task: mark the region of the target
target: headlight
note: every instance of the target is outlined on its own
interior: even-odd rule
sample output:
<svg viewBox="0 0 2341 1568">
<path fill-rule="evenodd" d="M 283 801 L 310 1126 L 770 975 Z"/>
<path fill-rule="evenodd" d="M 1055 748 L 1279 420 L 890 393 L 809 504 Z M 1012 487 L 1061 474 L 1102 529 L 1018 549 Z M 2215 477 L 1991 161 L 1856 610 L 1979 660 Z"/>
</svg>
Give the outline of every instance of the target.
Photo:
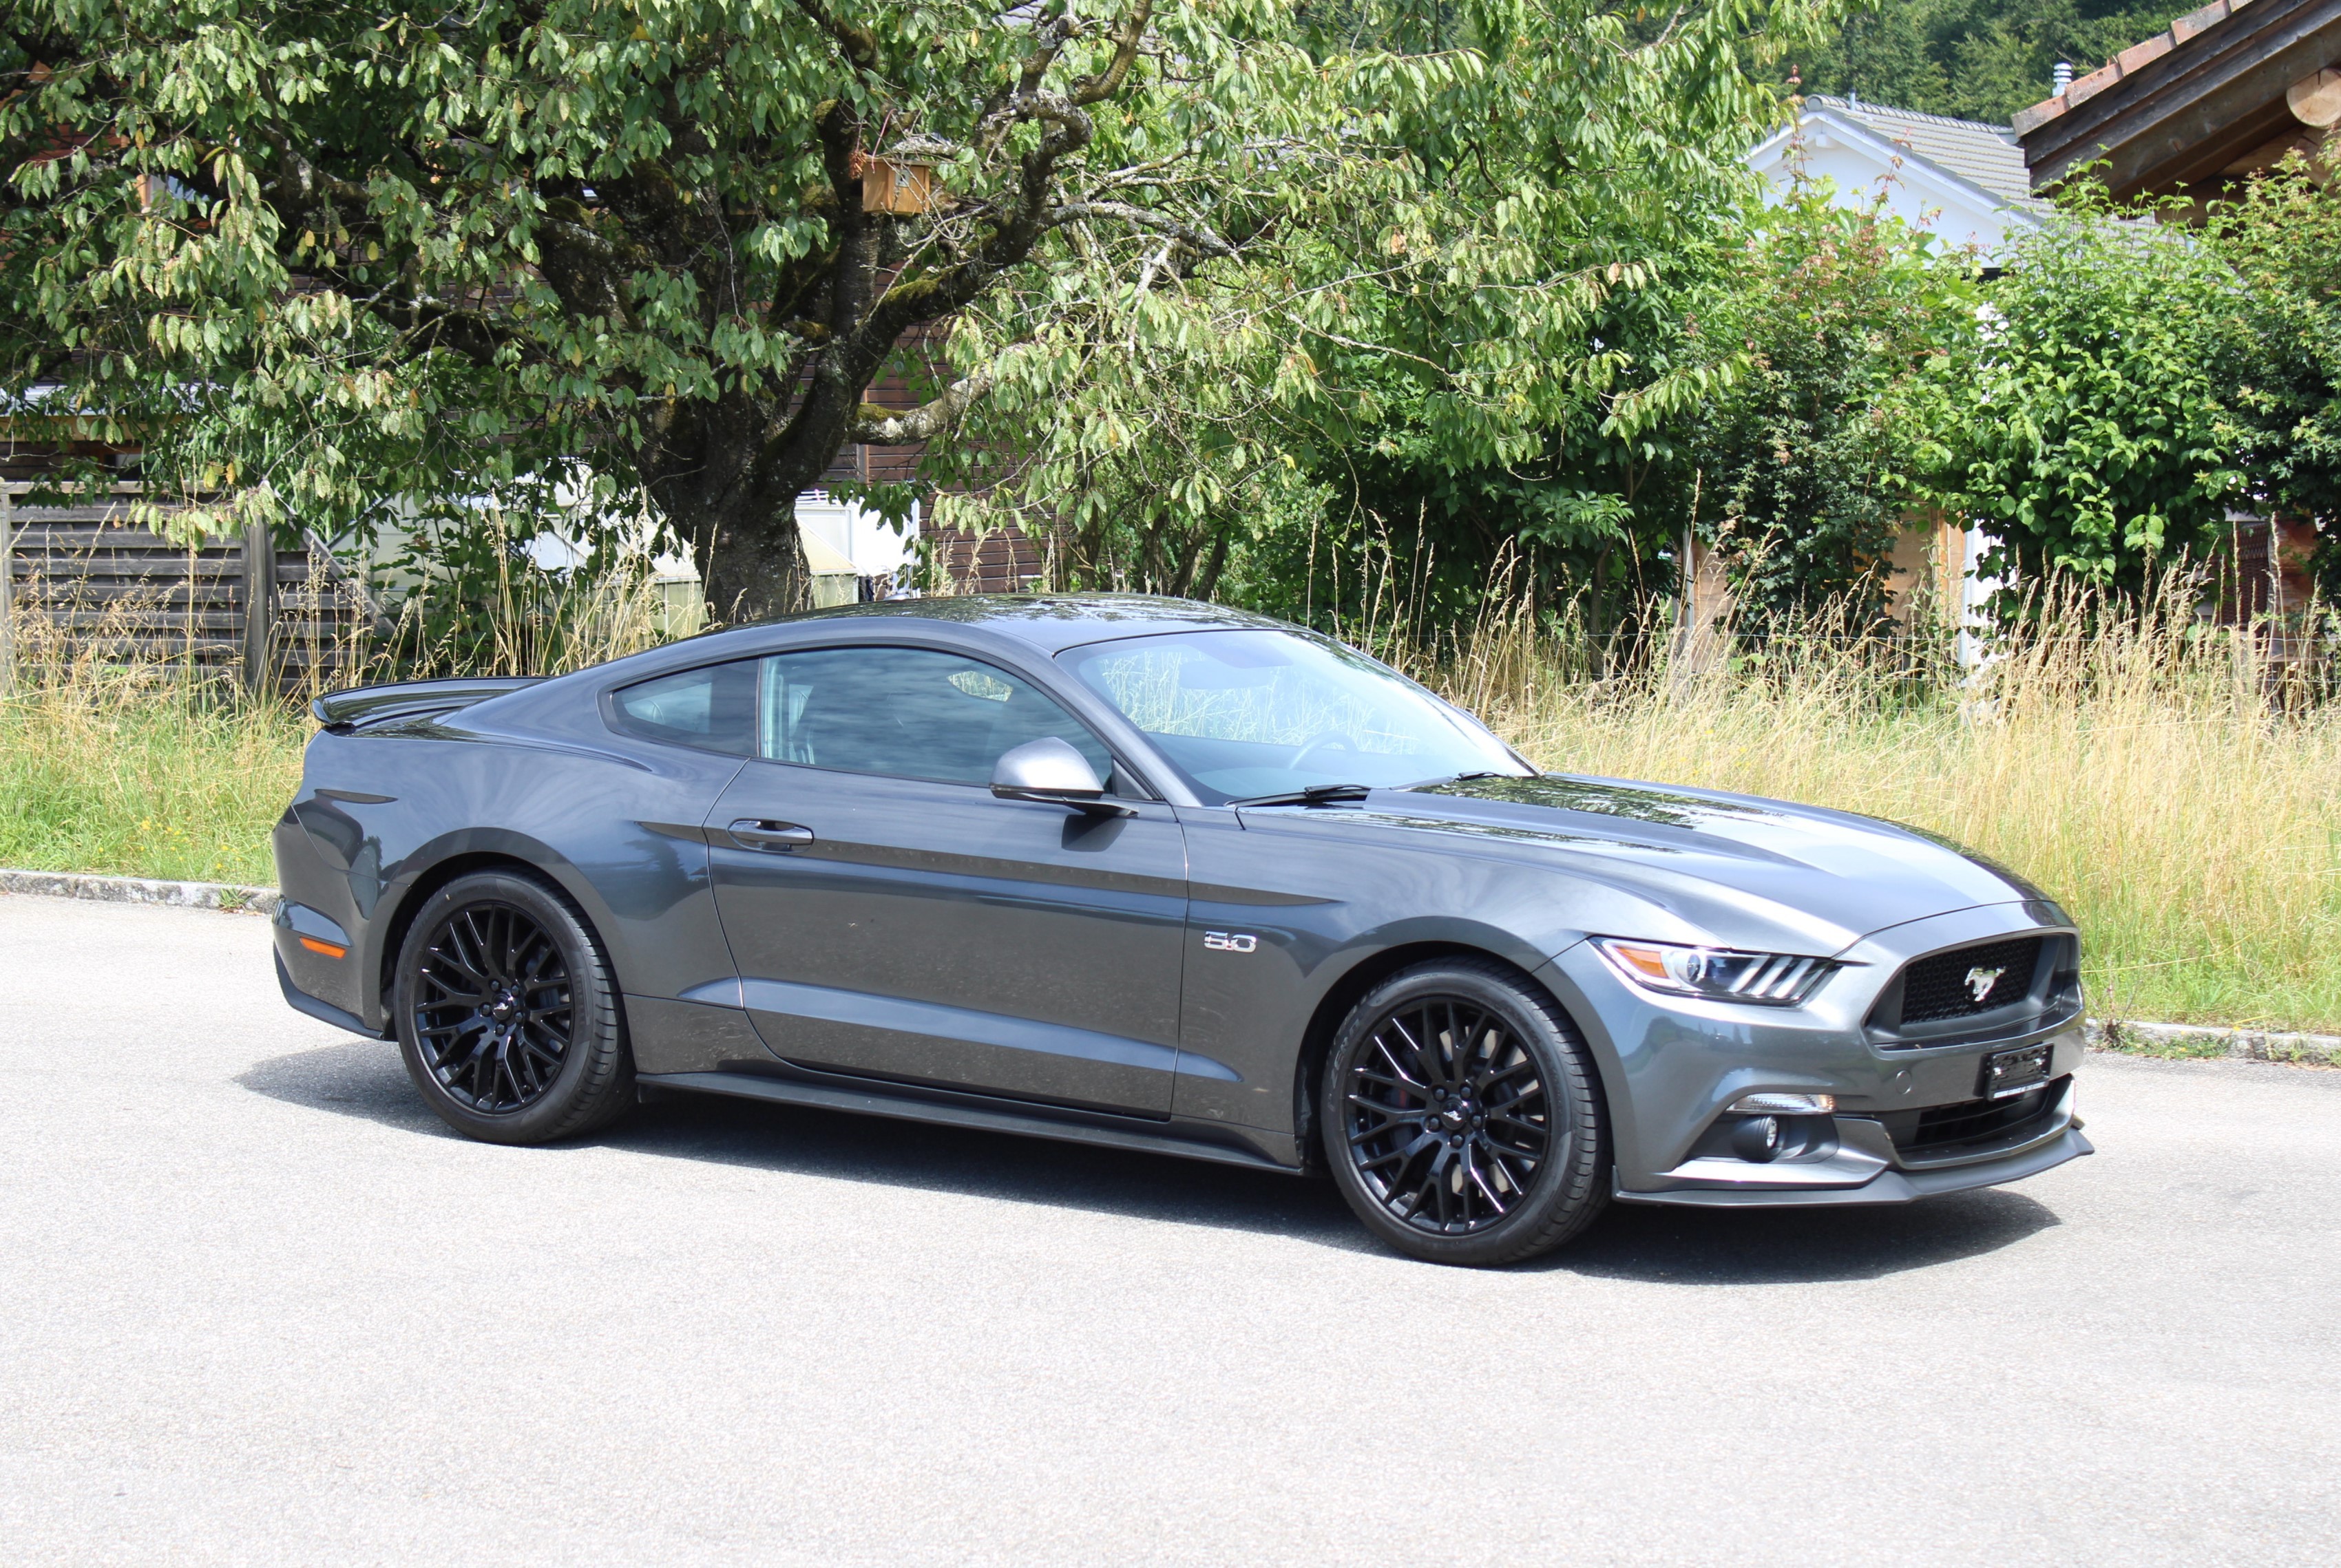
<svg viewBox="0 0 2341 1568">
<path fill-rule="evenodd" d="M 1645 989 L 1714 1000 L 1791 1007 L 1805 1000 L 1838 966 L 1827 958 L 1640 942 L 1611 938 L 1594 938 L 1594 944 L 1620 973 Z"/>
</svg>

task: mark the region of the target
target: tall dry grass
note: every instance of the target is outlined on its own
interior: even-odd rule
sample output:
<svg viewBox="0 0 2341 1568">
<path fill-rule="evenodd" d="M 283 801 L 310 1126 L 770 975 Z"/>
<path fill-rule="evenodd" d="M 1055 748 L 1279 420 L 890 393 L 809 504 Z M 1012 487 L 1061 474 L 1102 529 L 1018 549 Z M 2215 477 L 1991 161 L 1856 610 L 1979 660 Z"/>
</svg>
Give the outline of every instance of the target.
<svg viewBox="0 0 2341 1568">
<path fill-rule="evenodd" d="M 1726 659 L 1696 674 L 1667 662 L 1606 682 L 1553 678 L 1579 660 L 1516 620 L 1481 626 L 1448 652 L 1437 678 L 1540 766 L 1554 770 L 1689 784 L 1817 804 L 1904 822 L 1950 838 L 2012 868 L 2060 900 L 2082 926 L 2093 1011 L 2114 1017 L 2341 1030 L 2341 706 L 2312 700 L 2298 667 L 2272 664 L 2264 635 L 2200 624 L 2176 590 L 2157 606 L 2088 618 L 2069 603 L 2014 640 L 1982 671 L 1951 680 L 1938 659 L 1914 664 L 1891 645 L 1778 640 L 1761 660 Z"/>
<path fill-rule="evenodd" d="M 2013 868 L 2064 902 L 2084 928 L 2094 1009 L 2109 1017 L 2341 1029 L 2341 706 L 2310 700 L 2249 634 L 2199 626 L 2178 595 L 2141 613 L 2048 617 L 1978 674 L 1958 671 L 1934 648 L 1795 637 L 1698 661 L 1666 660 L 1597 680 L 1583 640 L 1500 611 L 1442 638 L 1383 649 L 1488 719 L 1539 765 L 1557 770 L 1698 785 L 1808 802 L 1903 821 L 1956 839 Z M 15 695 L 0 700 L 0 865 L 260 883 L 271 879 L 267 832 L 295 786 L 309 724 L 298 700 L 249 700 L 212 674 L 184 666 L 115 663 L 21 623 Z M 680 628 L 650 592 L 604 585 L 558 614 L 516 598 L 506 630 L 436 650 L 446 672 L 572 670 L 656 642 Z M 373 653 L 337 682 L 413 673 Z"/>
<path fill-rule="evenodd" d="M 357 663 L 357 679 L 370 680 L 450 675 L 555 675 L 572 672 L 696 632 L 705 626 L 704 605 L 695 592 L 673 597 L 652 577 L 648 551 L 637 551 L 591 575 L 516 567 L 511 553 L 499 551 L 489 568 L 461 582 L 434 574 L 404 584 L 384 625 L 368 639 Z"/>
</svg>

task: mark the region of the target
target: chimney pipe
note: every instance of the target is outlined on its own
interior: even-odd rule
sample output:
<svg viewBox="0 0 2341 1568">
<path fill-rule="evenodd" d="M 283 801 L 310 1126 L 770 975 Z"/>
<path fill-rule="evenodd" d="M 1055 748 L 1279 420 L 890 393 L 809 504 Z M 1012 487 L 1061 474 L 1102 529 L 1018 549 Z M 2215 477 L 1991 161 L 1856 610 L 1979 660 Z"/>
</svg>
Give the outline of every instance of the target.
<svg viewBox="0 0 2341 1568">
<path fill-rule="evenodd" d="M 2067 92 L 2073 80 L 2074 68 L 2071 63 L 2058 60 L 2054 65 L 2052 74 L 2052 96 L 2061 97 Z"/>
</svg>

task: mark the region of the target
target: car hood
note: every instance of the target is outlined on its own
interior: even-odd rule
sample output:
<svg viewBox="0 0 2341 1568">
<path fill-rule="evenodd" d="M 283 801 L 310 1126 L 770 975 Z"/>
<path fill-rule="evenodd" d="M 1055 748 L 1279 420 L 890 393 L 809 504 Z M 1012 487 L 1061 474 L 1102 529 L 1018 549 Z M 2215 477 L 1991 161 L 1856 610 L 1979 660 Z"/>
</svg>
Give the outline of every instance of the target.
<svg viewBox="0 0 2341 1568">
<path fill-rule="evenodd" d="M 1549 774 L 1532 779 L 1491 778 L 1373 794 L 1363 811 L 1393 830 L 1469 836 L 1659 908 L 1692 938 L 1829 953 L 1882 928 L 1980 905 L 2038 901 L 2043 919 L 2064 922 L 2046 896 L 2013 873 L 1932 834 L 1880 819 L 1751 797 L 1599 778 Z M 1643 922 L 1635 933 L 1658 939 L 1670 934 Z"/>
</svg>

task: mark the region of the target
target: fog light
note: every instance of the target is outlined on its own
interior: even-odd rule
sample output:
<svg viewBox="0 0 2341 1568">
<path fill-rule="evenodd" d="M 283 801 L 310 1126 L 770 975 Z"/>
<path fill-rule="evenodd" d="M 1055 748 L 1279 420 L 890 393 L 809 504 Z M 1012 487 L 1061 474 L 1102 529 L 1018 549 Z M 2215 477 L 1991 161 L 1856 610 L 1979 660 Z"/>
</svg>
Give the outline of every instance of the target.
<svg viewBox="0 0 2341 1568">
<path fill-rule="evenodd" d="M 1778 1117 L 1764 1116 L 1743 1121 L 1732 1133 L 1731 1143 L 1734 1153 L 1741 1159 L 1756 1163 L 1769 1163 L 1778 1157 L 1781 1150 L 1782 1130 Z"/>
<path fill-rule="evenodd" d="M 1782 1116 L 1829 1115 L 1835 1111 L 1836 1102 L 1832 1095 L 1778 1091 L 1768 1091 L 1743 1095 L 1727 1107 L 1727 1113 L 1764 1116 Z"/>
</svg>

